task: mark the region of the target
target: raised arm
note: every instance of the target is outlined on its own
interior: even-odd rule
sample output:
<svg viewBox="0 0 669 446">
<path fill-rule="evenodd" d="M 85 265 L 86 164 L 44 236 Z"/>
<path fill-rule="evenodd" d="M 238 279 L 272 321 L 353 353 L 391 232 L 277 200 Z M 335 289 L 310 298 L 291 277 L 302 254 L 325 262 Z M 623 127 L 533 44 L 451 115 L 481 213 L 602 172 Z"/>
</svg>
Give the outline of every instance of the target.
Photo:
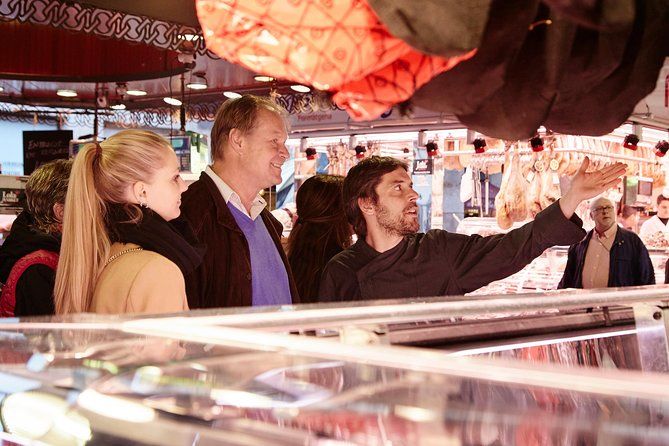
<svg viewBox="0 0 669 446">
<path fill-rule="evenodd" d="M 617 184 L 627 168 L 627 165 L 622 163 L 616 163 L 598 170 L 588 172 L 588 168 L 590 164 L 590 159 L 586 156 L 577 173 L 572 179 L 571 186 L 568 192 L 559 199 L 561 209 L 566 218 L 571 218 L 579 204 L 584 200 L 592 198 L 598 195 Z"/>
</svg>

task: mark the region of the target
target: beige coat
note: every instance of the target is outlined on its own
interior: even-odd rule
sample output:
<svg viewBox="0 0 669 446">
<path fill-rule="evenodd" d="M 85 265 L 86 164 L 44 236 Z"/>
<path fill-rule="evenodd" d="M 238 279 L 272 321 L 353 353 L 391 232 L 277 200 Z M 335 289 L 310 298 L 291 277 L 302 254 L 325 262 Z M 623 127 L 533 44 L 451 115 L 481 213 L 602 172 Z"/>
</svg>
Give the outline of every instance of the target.
<svg viewBox="0 0 669 446">
<path fill-rule="evenodd" d="M 134 313 L 165 313 L 189 310 L 186 295 L 184 277 L 177 265 L 163 256 L 151 251 L 143 250 L 123 254 L 107 265 L 102 271 L 96 285 L 91 306 L 89 312 L 111 314 Z M 138 245 L 114 243 L 111 248 L 110 257 L 125 250 L 138 247 Z"/>
</svg>

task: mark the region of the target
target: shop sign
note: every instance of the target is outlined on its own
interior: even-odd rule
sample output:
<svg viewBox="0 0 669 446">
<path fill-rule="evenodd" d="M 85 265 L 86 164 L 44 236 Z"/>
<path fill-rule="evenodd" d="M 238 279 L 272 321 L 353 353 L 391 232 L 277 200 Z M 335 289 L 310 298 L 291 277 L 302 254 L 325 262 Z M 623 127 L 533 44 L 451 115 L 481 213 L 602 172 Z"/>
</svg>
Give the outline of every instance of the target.
<svg viewBox="0 0 669 446">
<path fill-rule="evenodd" d="M 73 132 L 70 130 L 58 130 L 54 131 L 23 131 L 23 145 L 24 175 L 29 175 L 38 167 L 50 161 L 58 159 L 68 159 L 70 150 L 69 144 L 73 137 Z"/>
<path fill-rule="evenodd" d="M 433 174 L 433 159 L 419 159 L 413 161 L 413 165 L 412 174 L 415 175 L 429 175 Z"/>
<path fill-rule="evenodd" d="M 11 210 L 21 210 L 20 201 L 21 195 L 23 191 L 22 189 L 4 188 L 0 188 L 0 213 L 5 212 Z"/>
</svg>

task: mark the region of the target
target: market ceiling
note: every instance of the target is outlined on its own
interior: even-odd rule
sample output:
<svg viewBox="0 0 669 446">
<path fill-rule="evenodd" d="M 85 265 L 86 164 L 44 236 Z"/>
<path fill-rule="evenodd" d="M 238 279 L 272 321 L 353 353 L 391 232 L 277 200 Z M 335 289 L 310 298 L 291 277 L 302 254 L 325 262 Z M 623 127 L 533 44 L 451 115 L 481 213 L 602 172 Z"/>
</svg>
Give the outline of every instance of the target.
<svg viewBox="0 0 669 446">
<path fill-rule="evenodd" d="M 117 77 L 100 80 L 120 80 L 123 63 L 142 73 L 134 75 L 138 86 L 151 90 L 145 99 L 134 99 L 129 107 L 155 106 L 162 96 L 180 91 L 179 73 L 186 69 L 178 54 L 192 54 L 196 65 L 187 73 L 204 72 L 211 87 L 204 92 L 189 92 L 191 101 L 209 100 L 226 90 L 268 92 L 266 86 L 254 81 L 254 72 L 280 78 L 280 87 L 297 82 L 325 91 L 356 120 L 373 119 L 397 103 L 405 111 L 414 106 L 456 115 L 463 124 L 486 135 L 508 139 L 528 138 L 542 125 L 562 133 L 598 135 L 609 132 L 630 117 L 636 104 L 656 87 L 658 75 L 669 52 L 666 25 L 669 21 L 669 3 L 665 0 L 481 0 L 466 2 L 458 0 L 336 0 L 266 0 L 262 2 L 233 0 L 127 1 L 4 0 L 8 6 L 1 10 L 7 21 L 28 26 L 54 26 L 57 30 L 132 41 L 134 47 L 153 46 L 163 56 L 143 57 L 146 64 L 133 62 L 128 48 L 123 50 L 129 57 L 113 57 L 116 67 L 98 67 Z M 25 72 L 21 80 L 10 81 L 0 99 L 12 102 L 33 101 L 46 105 L 63 104 L 49 92 L 61 83 L 27 84 Z M 8 70 L 0 59 L 0 77 L 17 80 L 21 73 Z M 94 97 L 91 85 L 72 106 L 83 106 Z M 186 42 L 181 37 L 192 32 L 205 38 Z M 112 101 L 117 90 L 113 83 L 104 86 Z M 153 81 L 141 80 L 156 74 L 171 76 Z M 124 80 L 133 78 L 126 70 Z"/>
</svg>

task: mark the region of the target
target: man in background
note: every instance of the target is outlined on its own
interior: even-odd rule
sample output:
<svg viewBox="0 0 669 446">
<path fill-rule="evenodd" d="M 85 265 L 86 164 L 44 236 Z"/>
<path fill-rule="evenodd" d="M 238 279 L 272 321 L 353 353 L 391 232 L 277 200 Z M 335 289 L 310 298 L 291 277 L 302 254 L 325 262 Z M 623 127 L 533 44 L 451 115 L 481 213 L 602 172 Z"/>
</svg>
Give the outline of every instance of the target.
<svg viewBox="0 0 669 446">
<path fill-rule="evenodd" d="M 648 219 L 642 224 L 638 235 L 644 240 L 647 240 L 657 236 L 657 233 L 661 233 L 664 238 L 668 238 L 667 233 L 669 229 L 668 225 L 669 221 L 669 198 L 661 194 L 657 198 L 657 214 Z"/>
<path fill-rule="evenodd" d="M 590 208 L 590 215 L 595 223 L 595 228 L 589 232 L 583 240 L 571 246 L 568 253 L 568 260 L 563 277 L 557 288 L 594 288 L 617 287 L 655 284 L 655 275 L 648 251 L 638 235 L 617 225 L 615 207 L 612 201 L 603 196 L 592 201 Z"/>
<path fill-rule="evenodd" d="M 190 308 L 205 308 L 274 305 L 298 303 L 298 295 L 286 256 L 281 245 L 282 226 L 266 208 L 266 201 L 259 195 L 262 190 L 281 182 L 282 165 L 290 157 L 285 145 L 287 138 L 286 111 L 269 99 L 245 94 L 239 98 L 226 101 L 218 110 L 211 133 L 212 163 L 182 196 L 182 214 L 190 223 L 199 239 L 207 248 L 204 259 L 200 267 L 186 279 L 187 294 Z"/>
<path fill-rule="evenodd" d="M 54 314 L 53 291 L 61 239 L 64 206 L 72 163 L 72 160 L 57 160 L 42 165 L 31 174 L 26 185 L 26 208 L 14 221 L 9 235 L 0 249 L 0 281 L 3 285 L 0 301 L 0 317 L 50 315 Z"/>
</svg>

